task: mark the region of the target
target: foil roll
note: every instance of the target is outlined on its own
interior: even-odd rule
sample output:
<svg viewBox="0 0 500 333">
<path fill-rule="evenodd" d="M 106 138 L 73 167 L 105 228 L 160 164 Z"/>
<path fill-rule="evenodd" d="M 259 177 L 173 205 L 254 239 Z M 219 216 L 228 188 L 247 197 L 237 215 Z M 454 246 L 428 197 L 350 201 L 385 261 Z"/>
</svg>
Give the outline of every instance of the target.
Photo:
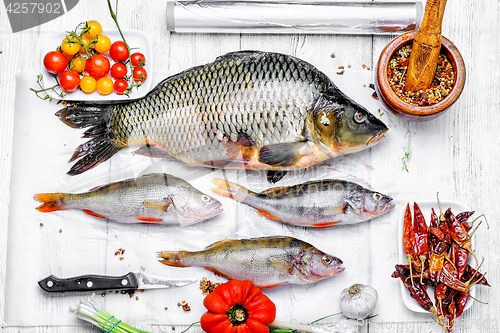
<svg viewBox="0 0 500 333">
<path fill-rule="evenodd" d="M 263 1 L 185 0 L 167 0 L 167 27 L 168 31 L 180 33 L 298 33 L 313 34 L 390 34 L 416 30 L 423 16 L 423 5 L 422 0 L 407 1 L 382 1 L 364 0 L 346 1 L 324 0 L 285 0 Z"/>
</svg>

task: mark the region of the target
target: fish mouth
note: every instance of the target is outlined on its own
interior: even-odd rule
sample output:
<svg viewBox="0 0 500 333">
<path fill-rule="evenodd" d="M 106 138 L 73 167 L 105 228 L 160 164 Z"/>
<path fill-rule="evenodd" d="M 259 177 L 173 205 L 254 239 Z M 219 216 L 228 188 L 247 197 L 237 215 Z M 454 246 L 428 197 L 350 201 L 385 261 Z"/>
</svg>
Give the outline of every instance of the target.
<svg viewBox="0 0 500 333">
<path fill-rule="evenodd" d="M 385 128 L 368 140 L 367 145 L 368 146 L 373 145 L 377 143 L 385 137 L 384 135 L 388 130 L 388 128 Z"/>
</svg>

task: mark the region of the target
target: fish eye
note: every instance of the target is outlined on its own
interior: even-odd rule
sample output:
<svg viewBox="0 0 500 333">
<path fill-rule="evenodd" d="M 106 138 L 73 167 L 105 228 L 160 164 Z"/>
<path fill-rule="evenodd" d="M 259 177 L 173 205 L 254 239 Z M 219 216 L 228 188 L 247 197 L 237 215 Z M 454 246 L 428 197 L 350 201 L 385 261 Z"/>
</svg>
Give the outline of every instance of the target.
<svg viewBox="0 0 500 333">
<path fill-rule="evenodd" d="M 332 258 L 328 256 L 324 256 L 322 259 L 325 264 L 327 265 L 331 263 L 332 262 Z"/>
<path fill-rule="evenodd" d="M 382 199 L 382 195 L 379 193 L 373 193 L 372 196 L 373 200 L 378 201 Z"/>
<path fill-rule="evenodd" d="M 203 202 L 207 202 L 210 201 L 211 198 L 207 195 L 203 195 L 202 194 L 201 199 Z"/>
<path fill-rule="evenodd" d="M 360 123 L 364 122 L 366 118 L 366 114 L 364 112 L 358 111 L 354 114 L 354 121 L 358 123 Z"/>
</svg>

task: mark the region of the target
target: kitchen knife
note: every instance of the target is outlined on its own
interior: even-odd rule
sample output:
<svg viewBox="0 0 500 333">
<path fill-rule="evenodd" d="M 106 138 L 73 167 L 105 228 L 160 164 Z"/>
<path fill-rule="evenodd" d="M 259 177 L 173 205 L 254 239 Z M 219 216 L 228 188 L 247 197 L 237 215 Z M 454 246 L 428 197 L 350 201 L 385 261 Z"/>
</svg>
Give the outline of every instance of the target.
<svg viewBox="0 0 500 333">
<path fill-rule="evenodd" d="M 51 275 L 42 280 L 38 281 L 39 286 L 47 292 L 79 292 L 105 290 L 128 290 L 153 289 L 162 288 L 181 287 L 197 281 L 193 278 L 181 279 L 167 278 L 155 276 L 142 272 L 129 272 L 128 274 L 121 276 L 85 275 L 68 278 L 61 278 Z"/>
</svg>

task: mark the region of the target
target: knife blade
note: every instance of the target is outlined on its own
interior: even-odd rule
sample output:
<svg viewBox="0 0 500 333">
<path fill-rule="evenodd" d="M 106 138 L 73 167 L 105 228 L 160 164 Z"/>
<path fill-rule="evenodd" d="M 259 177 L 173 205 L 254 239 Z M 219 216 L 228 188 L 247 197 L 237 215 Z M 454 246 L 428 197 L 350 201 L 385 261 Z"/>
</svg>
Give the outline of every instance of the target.
<svg viewBox="0 0 500 333">
<path fill-rule="evenodd" d="M 84 275 L 67 278 L 60 278 L 54 275 L 51 275 L 37 282 L 44 291 L 51 293 L 56 292 L 79 292 L 105 290 L 129 290 L 152 289 L 177 287 L 181 287 L 197 281 L 193 278 L 167 278 L 151 275 L 141 271 L 139 272 L 130 272 L 122 276 L 88 275 Z"/>
</svg>

